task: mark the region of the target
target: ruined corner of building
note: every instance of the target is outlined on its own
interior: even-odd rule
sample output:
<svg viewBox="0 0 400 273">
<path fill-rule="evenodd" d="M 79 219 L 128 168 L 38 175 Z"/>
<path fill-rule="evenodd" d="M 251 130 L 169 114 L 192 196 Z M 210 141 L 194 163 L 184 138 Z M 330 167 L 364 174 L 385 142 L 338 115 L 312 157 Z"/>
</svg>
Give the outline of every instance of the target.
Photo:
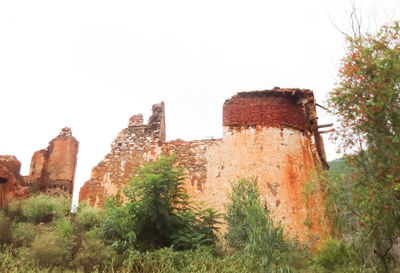
<svg viewBox="0 0 400 273">
<path fill-rule="evenodd" d="M 70 128 L 66 127 L 61 130 L 58 136 L 51 140 L 47 148 L 36 151 L 33 155 L 28 176 L 21 176 L 20 171 L 21 164 L 15 156 L 0 156 L 0 207 L 4 206 L 16 199 L 26 198 L 33 194 L 42 193 L 53 196 L 72 196 L 76 168 L 79 143 L 73 136 Z"/>
</svg>

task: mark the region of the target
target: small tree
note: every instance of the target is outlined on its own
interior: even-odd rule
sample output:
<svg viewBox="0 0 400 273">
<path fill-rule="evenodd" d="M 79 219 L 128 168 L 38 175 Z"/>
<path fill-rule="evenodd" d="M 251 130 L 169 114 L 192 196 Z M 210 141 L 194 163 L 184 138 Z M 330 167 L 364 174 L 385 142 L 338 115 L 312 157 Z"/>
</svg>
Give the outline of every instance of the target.
<svg viewBox="0 0 400 273">
<path fill-rule="evenodd" d="M 400 81 L 400 27 L 398 21 L 392 24 L 383 26 L 377 34 L 362 34 L 352 37 L 348 37 L 348 47 L 339 72 L 339 80 L 337 88 L 331 93 L 329 103 L 332 110 L 339 118 L 341 125 L 335 138 L 341 140 L 341 147 L 343 151 L 353 151 L 353 155 L 348 157 L 348 162 L 355 170 L 348 182 L 352 184 L 352 199 L 350 211 L 356 215 L 364 247 L 370 246 L 371 252 L 375 253 L 381 260 L 386 271 L 388 271 L 387 259 L 394 240 L 400 229 Z"/>
<path fill-rule="evenodd" d="M 175 232 L 183 228 L 183 224 L 181 215 L 189 208 L 189 198 L 183 186 L 183 167 L 174 168 L 175 156 L 170 157 L 162 157 L 156 162 L 148 164 L 139 169 L 138 173 L 131 181 L 125 191 L 126 196 L 131 200 L 127 205 L 128 213 L 133 217 L 134 229 L 137 239 L 137 244 L 140 249 L 154 249 L 172 245 Z"/>
<path fill-rule="evenodd" d="M 201 245 L 209 245 L 215 242 L 216 219 L 218 215 L 212 209 L 200 210 L 195 209 L 189 201 L 189 197 L 184 187 L 183 167 L 174 167 L 176 156 L 169 157 L 161 156 L 159 160 L 145 165 L 141 168 L 128 184 L 124 191 L 128 201 L 123 205 L 118 201 L 109 201 L 106 206 L 105 216 L 101 226 L 105 235 L 118 246 L 119 250 L 124 250 L 133 246 L 141 250 L 152 250 L 173 245 L 178 249 L 188 249 L 195 248 Z"/>
</svg>

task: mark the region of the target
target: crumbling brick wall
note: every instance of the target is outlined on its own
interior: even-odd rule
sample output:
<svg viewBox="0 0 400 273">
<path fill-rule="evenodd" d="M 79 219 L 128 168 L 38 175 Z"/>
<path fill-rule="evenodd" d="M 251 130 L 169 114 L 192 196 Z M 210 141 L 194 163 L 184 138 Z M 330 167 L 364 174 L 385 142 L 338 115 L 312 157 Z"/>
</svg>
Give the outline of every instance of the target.
<svg viewBox="0 0 400 273">
<path fill-rule="evenodd" d="M 304 201 L 303 191 L 313 169 L 320 165 L 325 156 L 315 144 L 318 129 L 313 91 L 297 89 L 275 89 L 263 91 L 241 92 L 225 102 L 223 109 L 223 139 L 186 141 L 180 140 L 165 142 L 165 129 L 163 109 L 153 106 L 153 114 L 148 125 L 142 125 L 139 115 L 132 118 L 128 127 L 121 132 L 113 143 L 111 152 L 92 171 L 91 179 L 82 187 L 79 200 L 88 202 L 92 205 L 101 207 L 106 197 L 115 194 L 127 183 L 138 168 L 146 162 L 156 159 L 160 154 L 170 155 L 174 152 L 177 156 L 177 164 L 185 167 L 185 187 L 193 200 L 204 201 L 213 208 L 223 211 L 227 202 L 232 183 L 243 177 L 254 179 L 259 187 L 262 199 L 270 209 L 276 221 L 282 221 L 288 234 L 298 237 L 305 242 L 311 233 L 321 238 L 326 228 L 320 218 L 323 213 L 323 194 L 315 194 L 311 200 Z M 306 227 L 304 223 L 308 219 L 312 222 L 311 226 Z M 151 120 L 159 120 L 153 128 Z"/>
</svg>

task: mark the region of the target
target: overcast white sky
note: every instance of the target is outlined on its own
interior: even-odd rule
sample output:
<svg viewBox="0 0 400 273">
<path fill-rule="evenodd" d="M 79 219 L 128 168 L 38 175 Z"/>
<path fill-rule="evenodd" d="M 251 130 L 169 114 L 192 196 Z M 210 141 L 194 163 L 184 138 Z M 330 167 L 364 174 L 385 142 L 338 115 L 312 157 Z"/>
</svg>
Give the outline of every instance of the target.
<svg viewBox="0 0 400 273">
<path fill-rule="evenodd" d="M 76 181 L 77 188 L 90 177 L 91 169 L 110 151 L 110 144 L 120 130 L 126 127 L 130 116 L 139 113 L 149 116 L 152 104 L 165 100 L 167 139 L 181 138 L 185 140 L 222 136 L 222 103 L 237 92 L 268 89 L 278 86 L 284 88 L 308 88 L 314 90 L 317 101 L 323 105 L 327 93 L 334 87 L 339 62 L 344 53 L 344 38 L 332 25 L 329 15 L 339 27 L 348 28 L 349 0 L 259 1 L 209 0 L 193 1 L 188 0 L 130 1 L 39 1 L 2 0 L 0 4 L 0 154 L 16 155 L 22 163 L 22 174 L 28 174 L 31 157 L 34 151 L 47 147 L 49 141 L 57 135 L 63 127 L 68 126 L 80 143 Z M 382 22 L 400 19 L 400 0 L 368 0 L 355 2 L 362 9 L 364 24 L 373 29 Z M 328 160 L 336 159 L 335 145 L 326 141 Z M 320 123 L 334 121 L 320 110 Z"/>
</svg>

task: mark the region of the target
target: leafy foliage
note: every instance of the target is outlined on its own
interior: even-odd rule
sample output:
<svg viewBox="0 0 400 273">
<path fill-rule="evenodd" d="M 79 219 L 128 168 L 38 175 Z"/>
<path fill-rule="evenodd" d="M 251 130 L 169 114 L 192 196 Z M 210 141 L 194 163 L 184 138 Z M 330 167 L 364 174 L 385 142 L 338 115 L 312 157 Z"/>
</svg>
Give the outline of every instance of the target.
<svg viewBox="0 0 400 273">
<path fill-rule="evenodd" d="M 134 225 L 134 232 L 137 238 L 137 246 L 141 249 L 154 249 L 172 245 L 174 236 L 176 232 L 184 228 L 183 215 L 189 208 L 189 198 L 183 186 L 183 168 L 173 168 L 174 158 L 161 157 L 159 161 L 143 166 L 129 184 L 125 191 L 126 196 L 131 200 L 126 207 Z"/>
<path fill-rule="evenodd" d="M 95 266 L 100 270 L 104 268 L 105 264 L 111 260 L 115 253 L 112 249 L 106 246 L 100 239 L 93 237 L 89 236 L 85 236 L 81 246 L 76 254 L 72 263 L 77 268 L 82 268 L 85 273 L 94 271 Z"/>
<path fill-rule="evenodd" d="M 26 200 L 22 203 L 22 212 L 24 216 L 28 220 L 33 223 L 48 222 L 52 221 L 54 217 L 60 217 L 68 214 L 69 210 L 69 206 L 70 202 L 64 198 L 56 199 L 47 195 L 41 194 L 30 198 Z"/>
<path fill-rule="evenodd" d="M 91 207 L 87 205 L 80 205 L 77 210 L 76 217 L 75 219 L 76 227 L 82 230 L 89 230 L 93 228 L 98 226 L 100 224 L 101 214 L 99 210 L 95 208 Z"/>
<path fill-rule="evenodd" d="M 226 214 L 225 219 L 227 223 L 227 231 L 225 237 L 229 246 L 233 248 L 238 250 L 242 250 L 246 247 L 249 242 L 249 232 L 248 209 L 253 202 L 258 202 L 259 196 L 258 190 L 253 182 L 245 179 L 241 179 L 232 186 L 232 192 L 230 196 L 230 202 L 226 209 Z"/>
<path fill-rule="evenodd" d="M 56 228 L 58 232 L 61 236 L 65 238 L 71 238 L 69 237 L 73 236 L 73 227 L 71 223 L 68 219 L 64 218 L 61 218 L 55 221 Z"/>
<path fill-rule="evenodd" d="M 229 245 L 233 248 L 239 250 L 245 250 L 258 259 L 265 272 L 269 272 L 274 268 L 279 271 L 284 272 L 290 272 L 287 259 L 287 253 L 289 250 L 289 245 L 283 238 L 283 230 L 279 225 L 275 226 L 267 208 L 261 204 L 257 187 L 253 180 L 241 179 L 233 185 L 232 192 L 230 197 L 231 201 L 228 205 L 226 218 L 227 224 L 227 232 L 225 236 Z"/>
<path fill-rule="evenodd" d="M 325 269 L 332 270 L 338 267 L 342 267 L 348 264 L 350 259 L 350 255 L 348 250 L 345 245 L 341 242 L 333 239 L 326 239 L 322 244 L 318 250 L 314 258 L 315 263 L 325 268 Z"/>
<path fill-rule="evenodd" d="M 66 265 L 72 260 L 72 254 L 73 242 L 70 238 L 66 238 L 55 232 L 43 232 L 43 233 L 35 237 L 30 248 L 26 250 L 25 256 L 30 260 L 37 261 L 40 266 L 49 267 L 53 267 L 57 266 Z"/>
<path fill-rule="evenodd" d="M 34 239 L 36 235 L 36 227 L 31 223 L 21 222 L 17 222 L 19 223 L 13 223 L 11 227 L 11 231 L 12 242 L 17 246 L 29 246 L 32 242 Z"/>
<path fill-rule="evenodd" d="M 332 111 L 338 115 L 341 126 L 335 138 L 342 141 L 342 150 L 347 151 L 354 151 L 353 155 L 347 156 L 348 164 L 355 170 L 346 181 L 350 186 L 346 188 L 351 197 L 346 204 L 347 208 L 353 215 L 358 226 L 360 247 L 366 249 L 364 259 L 370 258 L 370 253 L 374 253 L 381 261 L 385 271 L 388 271 L 388 262 L 390 258 L 390 250 L 400 229 L 400 98 L 400 27 L 398 22 L 383 26 L 377 34 L 367 34 L 349 38 L 347 54 L 343 60 L 339 75 L 338 87 L 330 95 L 330 104 Z"/>
<path fill-rule="evenodd" d="M 124 207 L 118 195 L 116 197 L 108 199 L 105 202 L 103 218 L 101 219 L 99 228 L 104 240 L 108 245 L 112 245 L 118 252 L 123 252 L 127 249 L 135 247 L 136 235 L 133 230 L 134 226 L 130 216 L 125 206 Z"/>
<path fill-rule="evenodd" d="M 174 168 L 175 156 L 167 157 L 162 156 L 158 161 L 147 164 L 140 168 L 136 175 L 129 183 L 124 192 L 128 201 L 123 205 L 119 196 L 107 202 L 105 208 L 105 217 L 100 225 L 106 239 L 114 245 L 118 251 L 124 251 L 129 248 L 136 248 L 142 250 L 152 250 L 173 245 L 178 249 L 190 249 L 205 245 L 213 245 L 216 239 L 215 233 L 218 215 L 211 209 L 201 209 L 193 207 L 183 186 L 183 167 Z"/>
</svg>

